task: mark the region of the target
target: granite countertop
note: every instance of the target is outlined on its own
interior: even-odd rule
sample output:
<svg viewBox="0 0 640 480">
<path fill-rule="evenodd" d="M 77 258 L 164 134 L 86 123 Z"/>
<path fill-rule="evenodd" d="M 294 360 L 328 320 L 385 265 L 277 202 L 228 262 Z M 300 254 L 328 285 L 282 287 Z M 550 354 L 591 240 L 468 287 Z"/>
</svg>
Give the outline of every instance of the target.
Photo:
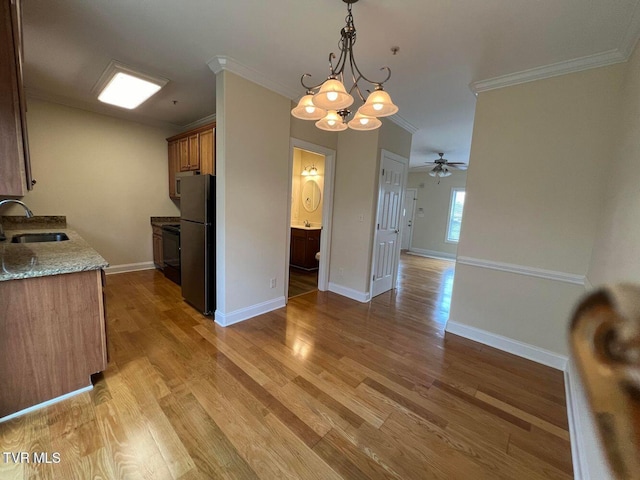
<svg viewBox="0 0 640 480">
<path fill-rule="evenodd" d="M 7 240 L 0 242 L 0 281 L 38 277 L 100 269 L 107 267 L 109 263 L 101 256 L 84 240 L 73 230 L 66 228 L 66 222 L 48 222 L 35 220 L 24 224 L 17 222 L 8 223 L 5 216 L 3 223 Z M 62 232 L 68 235 L 69 240 L 57 242 L 11 243 L 11 237 L 24 233 L 48 233 L 51 232 Z"/>
<path fill-rule="evenodd" d="M 180 222 L 180 217 L 150 217 L 150 222 L 152 226 L 156 226 L 161 227 L 164 225 L 169 224 L 179 224 Z"/>
</svg>

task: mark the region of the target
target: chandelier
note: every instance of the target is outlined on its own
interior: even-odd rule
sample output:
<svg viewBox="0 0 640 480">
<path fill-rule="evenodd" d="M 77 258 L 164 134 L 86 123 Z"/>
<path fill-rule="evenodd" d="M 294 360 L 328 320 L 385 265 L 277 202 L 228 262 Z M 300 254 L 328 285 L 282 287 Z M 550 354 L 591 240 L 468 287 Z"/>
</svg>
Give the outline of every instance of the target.
<svg viewBox="0 0 640 480">
<path fill-rule="evenodd" d="M 339 44 L 340 53 L 334 66 L 333 62 L 336 57 L 334 53 L 329 53 L 329 64 L 330 74 L 328 78 L 318 85 L 310 86 L 305 83 L 305 78 L 312 76 L 306 72 L 301 78 L 301 84 L 306 90 L 306 95 L 302 97 L 298 104 L 291 112 L 294 117 L 305 120 L 316 120 L 316 127 L 329 131 L 341 131 L 350 128 L 357 130 L 373 130 L 380 127 L 382 123 L 378 118 L 395 114 L 399 109 L 392 101 L 388 93 L 383 90 L 383 84 L 389 80 L 392 71 L 386 65 L 380 69 L 387 72 L 386 78 L 378 82 L 369 79 L 361 73 L 354 58 L 353 47 L 356 41 L 356 33 L 351 5 L 359 0 L 343 0 L 347 5 L 346 25 L 342 29 Z M 351 107 L 354 102 L 354 94 L 363 103 L 357 110 L 352 119 L 347 122 L 352 113 Z M 374 87 L 366 98 L 360 85 L 362 79 Z M 353 82 L 348 92 L 345 87 L 344 80 L 345 74 Z M 392 52 L 397 53 L 397 47 L 393 47 Z"/>
</svg>

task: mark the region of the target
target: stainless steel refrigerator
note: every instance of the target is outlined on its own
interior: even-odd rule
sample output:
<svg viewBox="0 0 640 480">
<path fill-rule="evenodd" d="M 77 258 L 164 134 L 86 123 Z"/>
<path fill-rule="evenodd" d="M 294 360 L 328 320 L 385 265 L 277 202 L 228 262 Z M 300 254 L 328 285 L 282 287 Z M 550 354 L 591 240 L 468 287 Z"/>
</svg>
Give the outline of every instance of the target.
<svg viewBox="0 0 640 480">
<path fill-rule="evenodd" d="M 187 302 L 206 315 L 212 314 L 215 309 L 216 288 L 215 245 L 215 176 L 209 175 L 195 175 L 182 178 L 180 206 L 181 210 L 180 234 L 181 252 L 181 279 L 182 295 Z"/>
</svg>

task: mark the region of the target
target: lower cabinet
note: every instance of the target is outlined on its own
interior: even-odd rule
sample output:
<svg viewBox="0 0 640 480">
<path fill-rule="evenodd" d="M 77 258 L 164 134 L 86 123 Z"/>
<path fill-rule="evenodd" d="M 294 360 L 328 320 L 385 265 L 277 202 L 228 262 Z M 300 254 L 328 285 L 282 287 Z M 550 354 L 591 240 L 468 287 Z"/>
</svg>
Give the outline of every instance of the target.
<svg viewBox="0 0 640 480">
<path fill-rule="evenodd" d="M 152 226 L 153 232 L 153 259 L 155 267 L 162 270 L 164 266 L 163 255 L 163 245 L 162 228 L 158 226 Z"/>
<path fill-rule="evenodd" d="M 0 299 L 12 299 L 0 302 L 0 366 L 0 418 L 91 385 L 91 375 L 106 369 L 107 362 L 107 349 L 102 270 L 94 270 L 81 272 L 13 280 L 0 282 Z"/>
<path fill-rule="evenodd" d="M 307 270 L 314 270 L 318 268 L 319 264 L 315 257 L 320 250 L 320 239 L 321 229 L 311 230 L 296 228 L 291 228 L 290 265 Z"/>
</svg>

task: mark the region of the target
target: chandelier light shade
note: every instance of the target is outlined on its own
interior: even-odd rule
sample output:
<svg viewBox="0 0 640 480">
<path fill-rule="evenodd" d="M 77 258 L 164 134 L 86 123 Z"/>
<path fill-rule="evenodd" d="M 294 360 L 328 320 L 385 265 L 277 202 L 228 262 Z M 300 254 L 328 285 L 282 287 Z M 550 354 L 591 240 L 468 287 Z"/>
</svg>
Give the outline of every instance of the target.
<svg viewBox="0 0 640 480">
<path fill-rule="evenodd" d="M 359 112 L 362 110 L 362 106 L 352 120 L 348 122 L 348 127 L 355 130 L 365 131 L 368 130 L 374 130 L 380 127 L 382 123 L 378 118 L 366 115 Z"/>
<path fill-rule="evenodd" d="M 395 114 L 398 110 L 398 107 L 392 102 L 388 93 L 383 90 L 381 86 L 368 96 L 366 102 L 359 110 L 359 112 L 365 115 L 377 117 L 383 117 Z"/>
<path fill-rule="evenodd" d="M 343 83 L 338 80 L 333 78 L 328 78 L 321 86 L 319 91 L 312 97 L 313 104 L 321 108 L 335 110 L 345 109 L 352 105 L 355 99 L 347 92 Z"/>
<path fill-rule="evenodd" d="M 321 129 L 331 131 L 340 131 L 350 128 L 357 130 L 372 130 L 380 127 L 383 123 L 377 118 L 395 114 L 398 110 L 387 92 L 383 90 L 383 85 L 391 78 L 391 71 L 386 65 L 380 69 L 386 72 L 386 77 L 380 81 L 370 80 L 360 71 L 355 60 L 353 49 L 356 39 L 356 32 L 351 6 L 359 0 L 343 0 L 347 5 L 348 12 L 345 25 L 342 29 L 339 43 L 340 53 L 334 66 L 335 54 L 330 52 L 329 59 L 330 74 L 326 80 L 316 85 L 310 86 L 305 83 L 305 79 L 312 76 L 306 72 L 301 78 L 301 83 L 307 92 L 291 112 L 294 117 L 306 120 L 317 120 L 315 125 Z M 362 105 L 353 119 L 349 120 L 352 114 L 350 108 L 356 99 L 361 101 Z M 344 82 L 345 76 L 354 82 L 348 90 Z M 363 86 L 364 81 L 370 84 L 369 89 Z M 395 47 L 391 49 L 394 54 L 399 50 Z"/>
<path fill-rule="evenodd" d="M 324 109 L 320 108 L 315 105 L 312 100 L 313 94 L 308 94 L 303 96 L 299 103 L 291 112 L 294 117 L 305 120 L 319 120 L 325 117 L 328 112 Z"/>
<path fill-rule="evenodd" d="M 320 129 L 328 131 L 342 131 L 347 129 L 349 127 L 343 122 L 343 118 L 334 110 L 330 110 L 324 118 L 316 122 L 315 125 Z"/>
</svg>

